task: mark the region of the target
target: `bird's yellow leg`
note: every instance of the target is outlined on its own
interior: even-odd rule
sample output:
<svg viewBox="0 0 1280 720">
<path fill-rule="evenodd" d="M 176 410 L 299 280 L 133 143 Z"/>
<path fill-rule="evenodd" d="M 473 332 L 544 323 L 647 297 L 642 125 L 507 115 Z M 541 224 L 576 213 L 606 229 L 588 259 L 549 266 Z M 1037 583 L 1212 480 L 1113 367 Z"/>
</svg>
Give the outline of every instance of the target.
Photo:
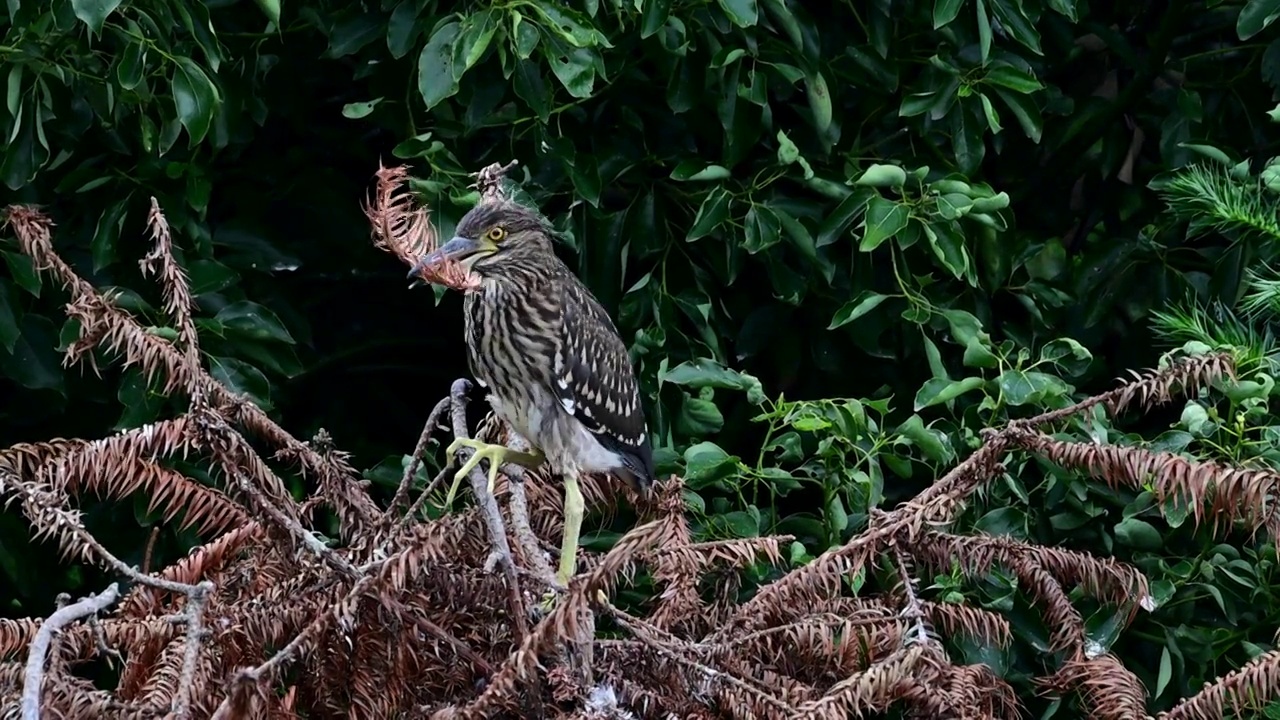
<svg viewBox="0 0 1280 720">
<path fill-rule="evenodd" d="M 558 571 L 555 578 L 557 584 L 562 588 L 567 588 L 569 580 L 576 572 L 576 554 L 584 512 L 585 503 L 576 478 L 565 474 L 564 479 L 565 500 L 564 505 L 564 526 Z M 549 612 L 554 608 L 558 593 L 553 589 L 542 595 L 540 608 L 544 614 Z"/>
<path fill-rule="evenodd" d="M 541 465 L 545 458 L 542 452 L 536 449 L 531 452 L 518 451 L 499 444 L 492 444 L 467 438 L 456 438 L 445 451 L 450 465 L 453 461 L 454 455 L 462 447 L 469 447 L 474 450 L 473 454 L 463 465 L 456 474 L 445 501 L 445 507 L 450 508 L 458 487 L 465 476 L 483 460 L 489 460 L 488 481 L 488 489 L 491 495 L 494 490 L 498 468 L 505 463 L 513 463 L 533 470 Z"/>
<path fill-rule="evenodd" d="M 575 477 L 566 474 L 564 478 L 565 499 L 564 504 L 564 526 L 557 582 L 567 587 L 570 578 L 574 575 L 576 568 L 576 553 L 584 510 L 584 500 Z"/>
</svg>

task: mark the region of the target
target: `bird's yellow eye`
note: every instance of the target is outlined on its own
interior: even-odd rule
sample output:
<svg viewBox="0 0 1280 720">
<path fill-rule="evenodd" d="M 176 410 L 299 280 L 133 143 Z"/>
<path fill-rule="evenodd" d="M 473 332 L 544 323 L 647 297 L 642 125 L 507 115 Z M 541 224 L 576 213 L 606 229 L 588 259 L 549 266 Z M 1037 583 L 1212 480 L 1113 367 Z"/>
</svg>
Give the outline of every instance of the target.
<svg viewBox="0 0 1280 720">
<path fill-rule="evenodd" d="M 503 227 L 492 227 L 486 234 L 486 239 L 495 243 L 499 242 L 505 238 L 506 232 Z"/>
</svg>

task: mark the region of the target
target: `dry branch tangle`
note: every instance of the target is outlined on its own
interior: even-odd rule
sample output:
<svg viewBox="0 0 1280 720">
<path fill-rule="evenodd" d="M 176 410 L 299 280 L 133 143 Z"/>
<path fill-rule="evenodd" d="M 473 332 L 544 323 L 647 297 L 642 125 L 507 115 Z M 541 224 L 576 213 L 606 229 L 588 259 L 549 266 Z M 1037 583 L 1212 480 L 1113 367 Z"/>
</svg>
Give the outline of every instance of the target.
<svg viewBox="0 0 1280 720">
<path fill-rule="evenodd" d="M 309 717 L 844 718 L 900 705 L 936 717 L 1007 718 L 1018 712 L 1013 689 L 984 666 L 956 666 L 935 637 L 938 630 L 1005 644 L 1011 635 L 1004 617 L 978 608 L 924 601 L 917 593 L 913 577 L 958 559 L 966 572 L 981 573 L 996 563 L 1018 576 L 1043 607 L 1066 662 L 1040 684 L 1049 692 L 1080 692 L 1095 718 L 1142 718 L 1146 693 L 1119 661 L 1085 646 L 1082 620 L 1066 597 L 1072 586 L 1136 613 L 1148 590 L 1142 574 L 1111 560 L 994 537 L 949 535 L 944 529 L 971 492 L 996 475 L 1009 452 L 1031 452 L 1115 482 L 1141 483 L 1154 473 L 1161 491 L 1208 504 L 1215 521 L 1254 499 L 1271 478 L 1126 448 L 1082 446 L 1050 438 L 1039 428 L 1099 404 L 1116 413 L 1197 392 L 1233 370 L 1225 355 L 1187 359 L 1065 409 L 987 432 L 983 446 L 912 502 L 874 517 L 871 529 L 738 601 L 739 569 L 757 562 L 781 563 L 783 536 L 695 544 L 685 520 L 680 478 L 667 479 L 637 525 L 603 556 L 583 552 L 583 568 L 546 616 L 530 611 L 545 588 L 543 547 L 555 546 L 562 499 L 558 484 L 539 473 L 502 474 L 493 499 L 478 476 L 479 507 L 423 522 L 409 477 L 387 509 L 379 508 L 327 435 L 302 443 L 201 369 L 185 274 L 173 260 L 167 224 L 155 204 L 148 220 L 156 246 L 143 265 L 163 283 L 166 311 L 179 331 L 176 345 L 149 333 L 76 274 L 54 251 L 50 221 L 31 208 L 9 207 L 7 221 L 38 268 L 70 291 L 67 313 L 81 320 L 82 336 L 67 351 L 67 363 L 92 361 L 94 348 L 112 351 L 191 403 L 182 415 L 95 441 L 57 439 L 0 450 L 0 498 L 22 510 L 37 535 L 57 541 L 67 556 L 112 568 L 137 584 L 94 623 L 70 624 L 50 638 L 47 663 L 29 652 L 49 620 L 0 620 L 0 717 L 17 717 L 28 661 L 40 670 L 39 696 L 50 717 Z M 88 491 L 112 499 L 144 491 L 166 519 L 195 527 L 207 541 L 184 558 L 145 577 L 110 555 L 83 527 L 71 501 Z M 384 168 L 367 210 L 377 245 L 409 263 L 435 240 L 427 212 L 398 188 L 408 173 Z M 1167 718 L 1216 718 L 1249 688 L 1264 696 L 1280 685 L 1280 656 L 1272 652 L 1185 702 Z M 842 579 L 881 555 L 893 558 L 900 584 L 882 597 L 851 597 Z M 314 480 L 315 493 L 299 503 L 245 434 L 276 448 L 275 460 L 292 460 Z M 74 676 L 75 667 L 104 653 L 118 650 L 125 660 L 118 685 L 108 693 Z M 659 588 L 641 613 L 616 606 L 616 590 L 644 568 Z M 311 512 L 322 503 L 334 509 L 343 529 L 336 547 L 320 542 L 309 529 Z M 466 402 L 464 381 L 432 412 L 416 454 Z M 199 458 L 221 473 L 219 487 L 205 486 L 165 466 L 175 456 Z M 582 487 L 588 507 L 606 509 L 620 501 L 610 485 L 590 478 Z M 1275 529 L 1272 517 L 1245 513 L 1248 524 Z M 479 434 L 503 441 L 503 427 L 489 421 Z M 445 270 L 436 278 L 466 288 L 468 279 Z M 622 629 L 623 638 L 598 637 L 596 624 Z M 486 191 L 494 191 L 502 169 L 488 169 Z"/>
</svg>

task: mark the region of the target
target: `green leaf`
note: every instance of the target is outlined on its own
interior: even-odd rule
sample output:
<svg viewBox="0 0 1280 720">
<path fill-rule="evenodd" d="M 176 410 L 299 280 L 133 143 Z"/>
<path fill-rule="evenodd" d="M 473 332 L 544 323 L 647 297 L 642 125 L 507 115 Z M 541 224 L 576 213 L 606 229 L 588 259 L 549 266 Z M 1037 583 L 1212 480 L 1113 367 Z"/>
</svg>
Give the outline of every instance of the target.
<svg viewBox="0 0 1280 720">
<path fill-rule="evenodd" d="M 710 181 L 726 179 L 731 176 L 730 170 L 720 165 L 714 164 L 708 164 L 704 161 L 696 159 L 686 159 L 678 164 L 671 174 L 671 178 L 678 181 Z"/>
<path fill-rule="evenodd" d="M 933 29 L 937 30 L 951 23 L 958 15 L 964 3 L 964 0 L 935 0 L 933 10 Z"/>
<path fill-rule="evenodd" d="M 542 122 L 546 122 L 550 118 L 552 93 L 544 81 L 542 68 L 532 60 L 521 59 L 516 61 L 516 66 L 513 75 L 513 88 L 516 95 L 526 102 Z"/>
<path fill-rule="evenodd" d="M 359 119 L 368 116 L 383 98 L 380 97 L 370 101 L 357 102 L 345 104 L 342 109 L 343 116 L 350 119 Z"/>
<path fill-rule="evenodd" d="M 6 108 L 12 117 L 19 118 L 19 111 L 21 107 L 23 65 L 14 63 L 11 68 L 7 77 L 6 92 Z"/>
<path fill-rule="evenodd" d="M 1044 89 L 1043 84 L 1032 75 L 1007 63 L 1000 62 L 991 64 L 982 82 L 1007 88 L 1021 94 L 1029 94 Z"/>
<path fill-rule="evenodd" d="M 832 244 L 843 237 L 856 217 L 864 211 L 872 197 L 878 194 L 868 188 L 860 188 L 854 192 L 844 197 L 832 212 L 826 216 L 818 230 L 815 242 L 815 246 L 819 248 Z"/>
<path fill-rule="evenodd" d="M 455 81 L 460 80 L 467 70 L 471 69 L 488 50 L 499 27 L 499 10 L 490 8 L 472 13 L 462 20 L 460 33 L 452 49 L 451 71 Z"/>
<path fill-rule="evenodd" d="M 855 185 L 874 187 L 882 187 L 901 188 L 907 182 L 907 175 L 904 169 L 896 165 L 880 164 L 874 164 L 869 167 L 854 181 Z"/>
<path fill-rule="evenodd" d="M 263 373 L 253 366 L 236 358 L 209 356 L 209 371 L 211 376 L 233 393 L 246 395 L 266 412 L 274 408 L 270 398 L 270 383 Z"/>
<path fill-rule="evenodd" d="M 683 454 L 685 465 L 685 482 L 687 488 L 695 491 L 704 488 L 718 480 L 728 476 L 737 470 L 737 459 L 712 442 L 704 441 L 691 446 Z"/>
<path fill-rule="evenodd" d="M 122 0 L 71 0 L 71 6 L 76 17 L 87 25 L 93 33 L 100 34 L 107 17 L 121 5 Z"/>
<path fill-rule="evenodd" d="M 156 420 L 167 401 L 167 396 L 150 388 L 145 375 L 138 367 L 132 367 L 125 371 L 117 392 L 117 398 L 124 410 L 112 429 L 118 431 L 130 428 L 136 428 Z"/>
<path fill-rule="evenodd" d="M 982 104 L 984 114 L 987 120 L 988 126 L 993 134 L 999 134 L 1003 128 L 999 120 L 998 114 L 990 98 L 986 94 L 980 93 L 978 95 Z"/>
<path fill-rule="evenodd" d="M 713 360 L 701 358 L 684 362 L 669 370 L 659 373 L 659 381 L 695 388 L 706 387 L 746 391 L 748 402 L 755 404 L 763 402 L 764 397 L 763 388 L 759 380 L 752 375 L 727 368 Z"/>
<path fill-rule="evenodd" d="M 423 28 L 417 21 L 419 10 L 419 3 L 415 0 L 402 0 L 391 13 L 387 26 L 387 36 L 386 41 L 389 52 L 396 59 L 401 59 L 410 52 Z"/>
<path fill-rule="evenodd" d="M 352 13 L 343 15 L 329 30 L 329 44 L 321 57 L 328 59 L 336 59 L 353 55 L 378 38 L 385 31 L 380 17 L 372 13 Z"/>
<path fill-rule="evenodd" d="M 460 31 L 460 23 L 456 21 L 449 21 L 438 27 L 425 45 L 418 58 L 418 90 L 428 110 L 432 109 L 448 98 L 456 94 L 459 88 L 453 74 L 452 62 L 453 48 Z"/>
<path fill-rule="evenodd" d="M 212 260 L 197 260 L 190 263 L 188 269 L 191 295 L 198 297 L 207 294 L 217 292 L 233 285 L 239 278 L 239 274 L 232 269 Z"/>
<path fill-rule="evenodd" d="M 1238 16 L 1236 29 L 1239 40 L 1248 40 L 1266 28 L 1280 16 L 1280 0 L 1248 0 Z"/>
<path fill-rule="evenodd" d="M 522 15 L 516 10 L 512 9 L 510 14 L 515 42 L 515 47 L 517 58 L 524 60 L 530 59 L 533 52 L 537 47 L 541 39 L 541 35 L 536 26 L 532 23 L 524 20 Z"/>
<path fill-rule="evenodd" d="M 673 0 L 644 0 L 643 7 L 640 11 L 642 13 L 640 27 L 640 39 L 646 39 L 661 31 L 667 23 Z"/>
<path fill-rule="evenodd" d="M 1047 0 L 1047 3 L 1050 8 L 1068 18 L 1073 24 L 1078 22 L 1078 17 L 1077 0 Z"/>
<path fill-rule="evenodd" d="M 98 220 L 90 247 L 95 272 L 99 271 L 114 262 L 116 245 L 124 224 L 128 202 L 132 194 L 130 193 L 104 210 Z"/>
<path fill-rule="evenodd" d="M 177 57 L 171 81 L 175 107 L 178 118 L 189 135 L 189 147 L 194 147 L 203 141 L 213 121 L 213 117 L 222 100 L 219 92 L 202 68 L 189 58 Z"/>
<path fill-rule="evenodd" d="M 64 388 L 64 375 L 59 358 L 54 349 L 57 345 L 57 333 L 49 320 L 36 314 L 25 314 L 18 323 L 21 331 L 11 351 L 0 352 L 0 373 L 28 389 L 36 390 L 41 389 L 54 390 L 62 395 Z"/>
<path fill-rule="evenodd" d="M 542 49 L 543 56 L 551 67 L 553 73 L 571 96 L 580 99 L 590 97 L 593 91 L 596 74 L 595 57 L 591 50 L 572 47 L 555 37 L 548 37 Z"/>
<path fill-rule="evenodd" d="M 810 110 L 812 114 L 815 128 L 820 135 L 825 135 L 830 127 L 833 119 L 833 106 L 828 84 L 822 73 L 816 71 L 806 76 L 805 81 L 806 94 Z"/>
<path fill-rule="evenodd" d="M 255 0 L 259 8 L 271 23 L 279 27 L 281 16 L 281 4 L 280 0 Z"/>
<path fill-rule="evenodd" d="M 1037 55 L 1043 55 L 1040 44 L 1040 35 L 1026 15 L 1022 6 L 1022 0 L 988 0 L 990 7 L 1005 29 L 1015 40 Z"/>
<path fill-rule="evenodd" d="M 251 301 L 240 301 L 227 305 L 218 312 L 214 319 L 225 327 L 257 340 L 273 340 L 293 345 L 295 341 L 276 315 L 265 307 Z"/>
<path fill-rule="evenodd" d="M 985 0 L 975 0 L 976 20 L 978 28 L 980 60 L 984 66 L 989 60 L 992 43 L 992 30 Z"/>
<path fill-rule="evenodd" d="M 685 238 L 686 242 L 693 242 L 708 235 L 719 227 L 728 218 L 731 201 L 731 196 L 725 188 L 718 186 L 710 190 L 701 203 L 694 219 L 693 224 Z"/>
<path fill-rule="evenodd" d="M 1016 506 L 992 509 L 975 522 L 975 529 L 985 534 L 1009 536 L 1021 538 L 1026 537 L 1027 519 L 1026 512 Z"/>
<path fill-rule="evenodd" d="M 859 318 L 877 307 L 890 296 L 864 289 L 854 300 L 846 302 L 835 314 L 827 329 L 835 329 L 845 325 Z"/>
<path fill-rule="evenodd" d="M 1031 98 L 1026 95 L 1016 93 L 1002 87 L 993 87 L 994 92 L 1001 99 L 1014 115 L 1025 135 L 1036 143 L 1040 142 L 1043 132 L 1043 119 L 1040 111 Z"/>
<path fill-rule="evenodd" d="M 1051 397 L 1066 395 L 1069 389 L 1065 382 L 1054 376 L 1039 372 L 1010 369 L 1002 373 L 997 380 L 1005 402 L 1013 407 L 1042 402 Z"/>
<path fill-rule="evenodd" d="M 0 277 L 0 344 L 8 353 L 13 353 L 21 334 L 17 311 L 16 299 L 11 284 L 4 279 Z"/>
<path fill-rule="evenodd" d="M 915 396 L 913 411 L 918 411 L 927 407 L 947 402 L 968 392 L 983 387 L 986 381 L 980 377 L 969 377 L 954 381 L 947 378 L 933 378 L 925 382 Z"/>
<path fill-rule="evenodd" d="M 720 411 L 713 401 L 687 396 L 684 401 L 678 423 L 681 434 L 688 437 L 705 437 L 720 432 L 723 426 L 724 419 Z"/>
<path fill-rule="evenodd" d="M 1130 517 L 1123 520 L 1115 526 L 1114 531 L 1117 541 L 1124 545 L 1137 549 L 1154 552 L 1160 550 L 1164 544 L 1160 534 L 1153 525 L 1147 522 L 1134 517 Z"/>
<path fill-rule="evenodd" d="M 756 0 L 717 0 L 718 4 L 732 23 L 741 28 L 753 27 L 758 21 L 758 8 Z"/>
<path fill-rule="evenodd" d="M 1071 375 L 1077 375 L 1083 372 L 1093 360 L 1091 352 L 1077 341 L 1070 338 L 1059 338 L 1051 341 L 1043 346 L 1039 355 L 1041 361 L 1052 363 Z"/>
<path fill-rule="evenodd" d="M 1160 698 L 1171 679 L 1172 673 L 1172 665 L 1171 656 L 1168 646 L 1162 648 L 1161 657 L 1156 686 L 1153 698 Z"/>
<path fill-rule="evenodd" d="M 777 214 L 767 206 L 753 204 L 748 210 L 744 219 L 745 240 L 743 246 L 749 254 L 756 254 L 778 243 L 781 238 L 781 223 Z"/>
<path fill-rule="evenodd" d="M 905 205 L 886 199 L 878 194 L 870 198 L 864 218 L 860 226 L 864 228 L 864 234 L 859 246 L 861 252 L 871 252 L 885 241 L 892 238 L 907 227 L 909 219 L 909 212 Z"/>
<path fill-rule="evenodd" d="M 955 278 L 960 279 L 966 276 L 970 269 L 970 259 L 957 223 L 953 221 L 926 223 L 921 224 L 924 233 L 929 241 L 932 251 L 945 268 L 950 271 Z"/>
<path fill-rule="evenodd" d="M 25 254 L 6 251 L 0 251 L 8 268 L 11 277 L 18 286 L 37 298 L 41 296 L 42 280 L 35 268 L 33 260 Z"/>
<path fill-rule="evenodd" d="M 139 41 L 133 41 L 126 47 L 117 67 L 117 79 L 123 89 L 132 90 L 140 85 L 144 76 L 147 45 Z"/>
<path fill-rule="evenodd" d="M 588 18 L 565 3 L 556 1 L 544 2 L 536 0 L 530 3 L 545 22 L 544 27 L 555 34 L 551 41 L 561 41 L 579 49 L 595 47 L 612 47 L 606 36 L 596 30 Z"/>
<path fill-rule="evenodd" d="M 911 444 L 919 448 L 928 460 L 939 463 L 949 461 L 952 455 L 951 449 L 944 441 L 945 435 L 939 431 L 927 428 L 918 414 L 914 414 L 896 428 L 896 433 L 909 440 Z"/>
</svg>

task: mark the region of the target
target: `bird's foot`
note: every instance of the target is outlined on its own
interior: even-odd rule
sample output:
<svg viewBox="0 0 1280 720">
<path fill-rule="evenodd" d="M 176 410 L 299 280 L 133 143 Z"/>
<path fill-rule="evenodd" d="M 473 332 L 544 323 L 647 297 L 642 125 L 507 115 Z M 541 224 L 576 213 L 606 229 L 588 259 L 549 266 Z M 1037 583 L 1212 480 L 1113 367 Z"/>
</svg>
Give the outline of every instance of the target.
<svg viewBox="0 0 1280 720">
<path fill-rule="evenodd" d="M 548 588 L 545 593 L 541 596 L 537 606 L 537 610 L 539 617 L 545 617 L 551 613 L 558 603 L 559 598 L 565 591 L 558 588 Z"/>
<path fill-rule="evenodd" d="M 463 478 L 483 460 L 488 460 L 489 464 L 487 475 L 489 494 L 493 494 L 495 488 L 498 469 L 504 463 L 514 463 L 532 469 L 540 465 L 544 458 L 540 452 L 527 453 L 515 450 L 500 444 L 493 444 L 468 438 L 457 438 L 446 448 L 446 456 L 451 465 L 455 454 L 465 446 L 475 451 L 456 473 L 445 502 L 446 509 L 451 507 L 454 496 Z"/>
<path fill-rule="evenodd" d="M 535 613 L 538 618 L 543 618 L 550 614 L 560 602 L 562 596 L 567 593 L 567 589 L 563 586 L 554 586 L 547 589 L 545 593 L 541 596 L 537 605 Z M 602 589 L 595 592 L 595 602 L 602 607 L 607 607 L 609 604 L 607 596 Z"/>
</svg>

